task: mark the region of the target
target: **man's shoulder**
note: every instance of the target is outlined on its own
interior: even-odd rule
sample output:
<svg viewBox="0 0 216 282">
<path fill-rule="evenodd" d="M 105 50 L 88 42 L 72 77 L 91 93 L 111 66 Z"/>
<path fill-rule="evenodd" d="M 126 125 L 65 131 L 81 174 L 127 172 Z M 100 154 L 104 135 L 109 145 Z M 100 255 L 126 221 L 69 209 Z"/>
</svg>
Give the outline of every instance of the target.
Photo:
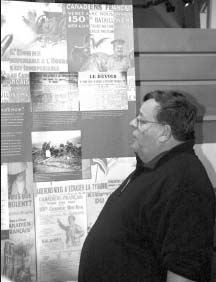
<svg viewBox="0 0 216 282">
<path fill-rule="evenodd" d="M 200 183 L 201 186 L 202 185 L 206 184 L 211 185 L 210 182 L 206 169 L 203 164 L 194 152 L 190 152 L 181 152 L 173 156 L 162 162 L 161 169 L 165 176 L 169 178 L 174 178 L 176 182 L 181 183 L 179 182 L 183 182 Z"/>
<path fill-rule="evenodd" d="M 164 158 L 168 160 L 164 162 L 164 166 L 167 166 L 171 169 L 169 170 L 185 171 L 190 167 L 191 168 L 194 170 L 202 170 L 203 168 L 203 166 L 201 162 L 194 152 L 193 150 L 189 151 L 183 151 L 168 155 L 169 156 Z"/>
<path fill-rule="evenodd" d="M 194 152 L 193 154 L 190 153 L 181 153 L 175 158 L 171 161 L 169 165 L 170 173 L 174 175 L 180 187 L 181 185 L 183 190 L 184 189 L 185 189 L 189 191 L 202 194 L 203 193 L 210 193 L 211 194 L 213 190 L 213 187 L 208 175 L 207 171 L 205 167 L 201 161 Z"/>
</svg>

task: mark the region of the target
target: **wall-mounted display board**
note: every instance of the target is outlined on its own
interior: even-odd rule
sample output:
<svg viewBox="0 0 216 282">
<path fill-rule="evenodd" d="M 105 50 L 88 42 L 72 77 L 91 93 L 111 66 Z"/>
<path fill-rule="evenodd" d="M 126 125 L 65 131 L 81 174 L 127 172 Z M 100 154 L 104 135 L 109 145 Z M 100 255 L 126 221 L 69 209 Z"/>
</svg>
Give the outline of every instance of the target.
<svg viewBox="0 0 216 282">
<path fill-rule="evenodd" d="M 134 29 L 135 38 L 136 68 L 136 83 L 138 87 L 136 88 L 137 108 L 139 108 L 146 93 L 157 89 L 164 90 L 175 90 L 187 93 L 190 100 L 197 106 L 198 112 L 198 118 L 195 126 L 196 138 L 196 144 L 194 148 L 198 156 L 202 161 L 212 182 L 214 188 L 216 188 L 216 98 L 215 94 L 216 90 L 216 30 L 211 29 L 205 30 L 201 29 L 163 28 Z"/>
<path fill-rule="evenodd" d="M 1 169 L 2 175 L 1 186 L 2 203 L 1 262 L 1 273 L 16 282 L 23 281 L 27 282 L 76 281 L 78 272 L 80 252 L 85 238 L 109 195 L 135 167 L 135 159 L 130 147 L 130 137 L 129 122 L 135 115 L 136 105 L 132 5 L 118 5 L 67 3 L 49 3 L 9 1 L 1 1 L 1 54 L 2 58 L 1 73 Z"/>
</svg>

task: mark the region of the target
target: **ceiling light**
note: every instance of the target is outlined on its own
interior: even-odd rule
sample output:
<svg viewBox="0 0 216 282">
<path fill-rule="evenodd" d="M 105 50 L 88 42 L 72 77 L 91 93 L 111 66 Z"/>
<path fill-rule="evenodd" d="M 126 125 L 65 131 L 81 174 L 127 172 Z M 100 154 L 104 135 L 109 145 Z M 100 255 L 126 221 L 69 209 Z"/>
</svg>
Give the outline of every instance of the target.
<svg viewBox="0 0 216 282">
<path fill-rule="evenodd" d="M 188 7 L 189 5 L 193 4 L 194 0 L 183 0 L 184 6 L 184 7 Z"/>
</svg>

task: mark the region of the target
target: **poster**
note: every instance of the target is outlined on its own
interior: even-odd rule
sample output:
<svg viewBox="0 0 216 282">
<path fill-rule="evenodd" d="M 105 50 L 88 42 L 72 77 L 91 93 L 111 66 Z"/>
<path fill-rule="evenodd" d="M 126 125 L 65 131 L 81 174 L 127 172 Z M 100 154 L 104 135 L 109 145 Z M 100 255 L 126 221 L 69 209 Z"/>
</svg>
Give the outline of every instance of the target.
<svg viewBox="0 0 216 282">
<path fill-rule="evenodd" d="M 1 162 L 24 161 L 30 161 L 31 157 L 29 153 L 31 146 L 31 118 L 30 105 L 26 103 L 3 103 L 1 106 Z"/>
<path fill-rule="evenodd" d="M 135 95 L 135 80 L 132 5 L 122 5 L 67 3 L 23 2 L 19 1 L 2 1 L 1 30 L 1 116 L 1 136 L 2 204 L 2 225 L 1 256 L 2 260 L 1 273 L 15 282 L 24 282 L 77 281 L 80 254 L 84 240 L 96 220 L 108 197 L 134 168 L 134 156 L 130 146 L 131 141 L 129 123 L 135 115 L 136 102 Z"/>
<path fill-rule="evenodd" d="M 109 193 L 111 193 L 115 191 L 120 185 L 127 177 L 131 172 L 135 170 L 136 166 L 136 158 L 134 157 L 130 157 L 132 158 L 109 158 L 107 159 L 109 170 L 108 168 L 107 177 L 108 189 Z"/>
<path fill-rule="evenodd" d="M 95 158 L 91 160 L 91 176 L 92 182 L 87 191 L 87 216 L 88 232 L 92 226 L 95 222 L 102 208 L 106 202 L 111 193 L 115 191 L 129 174 L 135 169 L 136 165 L 136 161 L 135 157 L 130 158 Z"/>
<path fill-rule="evenodd" d="M 33 189 L 32 178 L 32 162 L 14 162 L 6 164 L 7 168 L 8 190 L 9 227 L 9 237 L 1 242 L 1 261 L 2 271 L 1 273 L 13 281 L 17 282 L 20 281 L 29 281 L 36 282 L 36 257 L 35 234 L 34 211 Z"/>
<path fill-rule="evenodd" d="M 85 191 L 89 188 L 85 181 L 67 181 L 63 182 L 45 182 L 37 184 L 37 195 L 35 199 L 36 209 L 36 236 L 38 259 L 38 276 L 41 282 L 50 281 L 71 281 L 77 279 L 78 268 L 81 249 L 84 239 L 87 234 L 87 226 L 86 195 Z"/>
<path fill-rule="evenodd" d="M 133 32 L 133 28 L 132 5 L 111 5 L 89 4 L 75 4 L 71 3 L 66 5 L 67 30 L 68 38 L 67 43 L 68 65 L 68 70 L 72 72 L 75 71 L 80 71 L 103 72 L 112 71 L 127 72 L 127 75 L 132 77 L 130 78 L 135 81 L 134 53 Z M 135 101 L 135 88 L 131 94 L 132 89 L 131 87 L 128 94 L 130 101 Z"/>
<path fill-rule="evenodd" d="M 68 71 L 67 60 L 66 25 L 65 17 L 63 13 L 63 9 L 62 4 L 44 3 L 13 1 L 2 1 L 1 5 L 2 7 L 2 14 L 1 37 L 3 44 L 2 60 L 4 63 L 1 70 L 4 74 L 4 77 L 9 80 L 11 89 L 8 93 L 7 98 L 7 103 L 19 103 L 30 102 L 29 81 L 29 72 L 41 72 Z M 7 61 L 9 66 L 7 67 Z"/>
<path fill-rule="evenodd" d="M 9 217 L 8 200 L 8 182 L 7 165 L 5 164 L 1 164 L 1 240 L 10 238 L 9 237 Z"/>
</svg>

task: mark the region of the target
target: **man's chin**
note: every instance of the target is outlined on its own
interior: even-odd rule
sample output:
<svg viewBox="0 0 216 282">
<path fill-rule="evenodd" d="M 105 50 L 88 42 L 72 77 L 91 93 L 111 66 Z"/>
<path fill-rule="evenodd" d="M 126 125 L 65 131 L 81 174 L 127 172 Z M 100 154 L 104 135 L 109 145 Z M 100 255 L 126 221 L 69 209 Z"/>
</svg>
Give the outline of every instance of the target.
<svg viewBox="0 0 216 282">
<path fill-rule="evenodd" d="M 137 150 L 138 150 L 136 143 L 135 142 L 131 144 L 130 147 L 133 151 L 136 155 L 137 154 Z"/>
</svg>

